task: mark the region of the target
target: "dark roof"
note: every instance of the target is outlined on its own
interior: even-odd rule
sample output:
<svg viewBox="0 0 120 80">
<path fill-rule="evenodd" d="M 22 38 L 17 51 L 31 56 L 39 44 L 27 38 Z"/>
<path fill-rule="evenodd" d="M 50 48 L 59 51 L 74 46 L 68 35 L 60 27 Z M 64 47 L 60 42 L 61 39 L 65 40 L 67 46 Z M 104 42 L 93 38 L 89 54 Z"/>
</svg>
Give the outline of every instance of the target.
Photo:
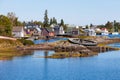
<svg viewBox="0 0 120 80">
<path fill-rule="evenodd" d="M 48 28 L 46 29 L 50 32 L 53 32 L 52 28 Z"/>
<path fill-rule="evenodd" d="M 45 30 L 49 33 L 49 32 L 53 32 L 52 28 L 41 28 L 42 31 Z"/>
<path fill-rule="evenodd" d="M 21 32 L 23 28 L 24 27 L 19 26 L 21 27 L 13 27 L 13 30 L 11 31 L 16 32 Z"/>
<path fill-rule="evenodd" d="M 54 29 L 59 29 L 60 27 L 61 26 L 58 25 L 54 26 Z"/>
<path fill-rule="evenodd" d="M 48 28 L 41 28 L 42 32 L 44 30 L 48 32 L 50 32 L 46 29 Z"/>
</svg>

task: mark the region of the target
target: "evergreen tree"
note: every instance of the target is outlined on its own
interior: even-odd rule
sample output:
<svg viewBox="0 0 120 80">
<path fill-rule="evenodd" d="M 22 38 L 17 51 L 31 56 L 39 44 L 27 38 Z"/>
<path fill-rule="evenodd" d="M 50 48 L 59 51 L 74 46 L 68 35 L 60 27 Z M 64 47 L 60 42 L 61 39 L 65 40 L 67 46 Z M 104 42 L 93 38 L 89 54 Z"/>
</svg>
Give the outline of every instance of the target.
<svg viewBox="0 0 120 80">
<path fill-rule="evenodd" d="M 64 20 L 62 18 L 60 24 L 62 26 L 64 26 Z"/>
<path fill-rule="evenodd" d="M 94 27 L 93 26 L 93 24 L 90 24 L 90 28 Z"/>
<path fill-rule="evenodd" d="M 67 30 L 67 25 L 64 24 L 64 20 L 62 19 L 61 18 L 60 26 L 63 26 L 63 28 L 66 32 Z"/>
<path fill-rule="evenodd" d="M 53 19 L 51 17 L 50 21 L 50 25 L 54 24 L 53 23 Z"/>
<path fill-rule="evenodd" d="M 43 27 L 48 27 L 49 25 L 49 21 L 48 14 L 47 10 L 45 10 L 44 18 Z"/>
<path fill-rule="evenodd" d="M 90 26 L 86 25 L 86 29 L 89 29 L 89 27 Z"/>
<path fill-rule="evenodd" d="M 55 17 L 53 17 L 53 24 L 57 24 L 57 21 Z"/>
</svg>

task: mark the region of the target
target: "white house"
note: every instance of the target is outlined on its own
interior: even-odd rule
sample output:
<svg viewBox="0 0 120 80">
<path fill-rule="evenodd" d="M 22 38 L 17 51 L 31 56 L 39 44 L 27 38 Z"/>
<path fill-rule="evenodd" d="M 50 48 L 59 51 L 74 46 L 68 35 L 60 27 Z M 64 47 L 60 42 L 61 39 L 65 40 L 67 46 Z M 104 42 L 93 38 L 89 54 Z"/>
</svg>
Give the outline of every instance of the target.
<svg viewBox="0 0 120 80">
<path fill-rule="evenodd" d="M 96 33 L 94 29 L 86 29 L 84 30 L 87 36 L 96 36 Z"/>
<path fill-rule="evenodd" d="M 12 33 L 13 37 L 17 38 L 21 38 L 24 37 L 24 30 L 22 26 L 17 27 L 19 26 L 15 27 L 13 27 Z"/>
<path fill-rule="evenodd" d="M 63 26 L 60 26 L 59 30 L 59 34 L 64 34 L 65 32 Z"/>
<path fill-rule="evenodd" d="M 63 26 L 55 25 L 57 24 L 53 24 L 49 27 L 53 29 L 51 30 L 56 34 L 54 35 L 64 34 L 65 32 Z"/>
</svg>

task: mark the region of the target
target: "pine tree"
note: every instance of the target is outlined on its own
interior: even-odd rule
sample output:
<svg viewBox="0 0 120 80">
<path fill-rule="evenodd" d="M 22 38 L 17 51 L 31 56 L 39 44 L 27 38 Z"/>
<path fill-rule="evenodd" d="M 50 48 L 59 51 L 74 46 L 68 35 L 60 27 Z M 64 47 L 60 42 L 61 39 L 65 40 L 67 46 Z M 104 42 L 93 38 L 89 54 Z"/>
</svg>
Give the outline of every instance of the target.
<svg viewBox="0 0 120 80">
<path fill-rule="evenodd" d="M 90 28 L 94 27 L 93 26 L 93 24 L 90 24 Z"/>
<path fill-rule="evenodd" d="M 86 29 L 89 29 L 89 27 L 90 26 L 86 25 Z"/>
<path fill-rule="evenodd" d="M 57 21 L 55 17 L 53 17 L 53 24 L 57 24 Z"/>
<path fill-rule="evenodd" d="M 62 26 L 64 26 L 64 20 L 62 18 L 60 24 Z"/>
<path fill-rule="evenodd" d="M 50 25 L 54 24 L 53 23 L 53 19 L 51 17 L 50 21 Z"/>
<path fill-rule="evenodd" d="M 49 25 L 49 21 L 48 14 L 47 10 L 45 10 L 44 18 L 43 27 L 48 27 Z"/>
</svg>

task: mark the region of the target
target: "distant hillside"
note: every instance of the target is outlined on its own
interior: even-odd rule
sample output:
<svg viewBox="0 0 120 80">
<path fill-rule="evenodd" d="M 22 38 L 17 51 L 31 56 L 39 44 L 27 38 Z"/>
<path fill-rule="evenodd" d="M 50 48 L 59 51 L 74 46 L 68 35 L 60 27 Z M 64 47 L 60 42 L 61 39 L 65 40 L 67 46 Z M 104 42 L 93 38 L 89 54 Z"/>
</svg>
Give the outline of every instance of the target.
<svg viewBox="0 0 120 80">
<path fill-rule="evenodd" d="M 3 39 L 0 39 L 0 48 L 12 48 L 18 46 L 23 46 L 23 45 L 20 41 L 16 40 Z"/>
</svg>

